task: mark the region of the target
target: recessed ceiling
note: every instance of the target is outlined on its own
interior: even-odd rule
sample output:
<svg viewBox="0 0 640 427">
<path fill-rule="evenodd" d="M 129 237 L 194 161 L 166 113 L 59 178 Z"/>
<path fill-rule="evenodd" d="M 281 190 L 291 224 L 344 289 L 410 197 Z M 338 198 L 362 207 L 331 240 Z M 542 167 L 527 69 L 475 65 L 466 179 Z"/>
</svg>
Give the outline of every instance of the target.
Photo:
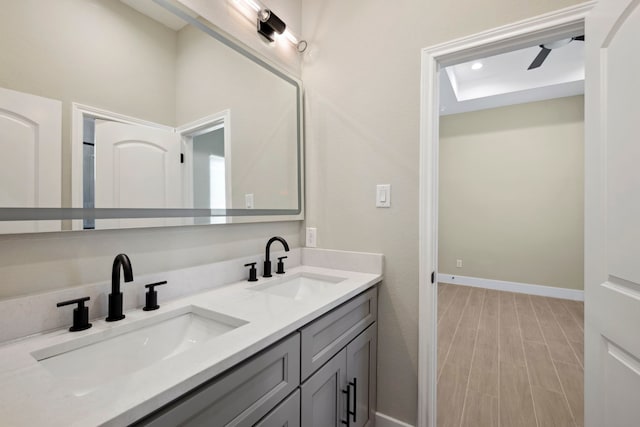
<svg viewBox="0 0 640 427">
<path fill-rule="evenodd" d="M 540 67 L 531 70 L 527 69 L 542 49 L 538 46 L 531 47 L 461 64 L 446 67 L 440 74 L 440 107 L 441 115 L 446 115 L 555 98 L 584 94 L 584 42 L 574 40 L 564 46 L 553 49 Z M 481 67 L 473 64 L 482 63 Z"/>
</svg>

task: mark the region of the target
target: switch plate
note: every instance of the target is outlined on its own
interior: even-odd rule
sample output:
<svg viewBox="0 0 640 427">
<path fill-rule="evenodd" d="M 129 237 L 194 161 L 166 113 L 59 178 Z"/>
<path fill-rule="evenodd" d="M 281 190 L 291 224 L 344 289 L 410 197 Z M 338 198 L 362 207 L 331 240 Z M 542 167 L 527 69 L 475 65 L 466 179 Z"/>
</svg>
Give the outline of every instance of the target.
<svg viewBox="0 0 640 427">
<path fill-rule="evenodd" d="M 253 193 L 248 193 L 250 194 L 245 194 L 245 205 L 246 209 L 253 209 L 254 207 L 254 197 Z"/>
<path fill-rule="evenodd" d="M 317 244 L 317 229 L 314 227 L 307 227 L 306 230 L 306 247 L 308 247 L 315 248 Z"/>
<path fill-rule="evenodd" d="M 379 184 L 376 188 L 376 207 L 389 208 L 391 204 L 391 188 L 390 184 Z"/>
<path fill-rule="evenodd" d="M 457 268 L 461 268 L 463 267 L 463 263 L 462 259 L 457 259 L 456 262 L 456 266 Z"/>
</svg>

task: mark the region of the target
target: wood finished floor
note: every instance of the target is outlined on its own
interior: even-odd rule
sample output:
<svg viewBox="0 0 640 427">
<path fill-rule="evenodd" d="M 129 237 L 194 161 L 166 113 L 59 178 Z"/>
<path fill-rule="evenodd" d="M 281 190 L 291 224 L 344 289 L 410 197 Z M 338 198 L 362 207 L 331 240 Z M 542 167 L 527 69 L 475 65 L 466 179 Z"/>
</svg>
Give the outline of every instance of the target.
<svg viewBox="0 0 640 427">
<path fill-rule="evenodd" d="M 438 296 L 438 397 L 437 426 L 509 427 L 532 426 L 583 427 L 583 331 L 584 317 L 583 302 L 572 301 L 439 283 Z"/>
</svg>

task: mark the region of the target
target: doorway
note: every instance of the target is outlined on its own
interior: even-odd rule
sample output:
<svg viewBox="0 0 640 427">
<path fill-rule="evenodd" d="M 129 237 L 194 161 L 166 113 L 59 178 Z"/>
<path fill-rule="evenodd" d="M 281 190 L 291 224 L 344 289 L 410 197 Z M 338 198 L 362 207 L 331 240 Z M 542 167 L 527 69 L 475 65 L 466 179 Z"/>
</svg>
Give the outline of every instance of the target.
<svg viewBox="0 0 640 427">
<path fill-rule="evenodd" d="M 485 102 L 480 109 L 440 116 L 438 295 L 438 427 L 455 426 L 493 427 L 549 425 L 583 426 L 583 303 L 568 298 L 583 300 L 584 206 L 584 97 L 580 95 L 564 96 L 571 87 L 571 82 L 556 87 L 552 93 L 542 89 L 533 89 L 541 99 L 533 102 L 529 98 L 509 99 L 509 105 L 498 106 Z M 498 78 L 505 83 L 511 78 L 522 83 L 530 81 L 546 89 L 540 75 L 545 73 L 552 79 L 573 78 L 573 68 L 584 68 L 582 42 L 573 42 L 580 55 L 572 56 L 570 50 L 557 50 L 534 76 L 522 65 L 532 61 L 539 50 L 535 47 L 456 66 L 468 72 L 474 64 L 484 64 L 483 71 L 475 70 L 473 86 L 477 89 L 487 86 L 482 73 L 491 78 L 503 70 L 506 75 Z M 519 61 L 509 61 L 515 54 Z"/>
<path fill-rule="evenodd" d="M 422 427 L 437 427 L 437 378 L 438 374 L 437 339 L 438 291 L 437 283 L 438 263 L 438 183 L 439 141 L 439 76 L 443 67 L 503 53 L 584 33 L 584 19 L 594 3 L 589 3 L 559 11 L 424 50 L 422 62 L 421 137 L 420 220 L 420 279 L 419 368 L 418 425 Z M 533 309 L 532 302 L 526 301 Z M 515 308 L 516 301 L 514 295 L 513 302 Z"/>
<path fill-rule="evenodd" d="M 231 208 L 233 200 L 232 187 L 231 114 L 230 110 L 225 110 L 180 127 L 176 129 L 181 138 L 184 153 L 183 186 L 183 205 L 199 209 L 208 209 L 221 211 Z M 229 219 L 223 216 L 193 218 L 193 223 L 198 225 L 227 223 Z"/>
</svg>

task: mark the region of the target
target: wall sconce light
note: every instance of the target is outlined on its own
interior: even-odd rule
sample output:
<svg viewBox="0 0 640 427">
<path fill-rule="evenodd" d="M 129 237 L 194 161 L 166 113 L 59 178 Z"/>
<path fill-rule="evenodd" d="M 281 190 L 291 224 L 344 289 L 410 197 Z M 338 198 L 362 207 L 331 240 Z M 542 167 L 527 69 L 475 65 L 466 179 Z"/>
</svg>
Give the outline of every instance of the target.
<svg viewBox="0 0 640 427">
<path fill-rule="evenodd" d="M 300 53 L 304 52 L 309 44 L 304 40 L 300 40 L 295 36 L 286 27 L 286 23 L 268 8 L 264 7 L 256 0 L 235 0 L 235 4 L 243 3 L 247 7 L 249 14 L 256 13 L 257 21 L 257 32 L 270 42 L 273 42 L 281 38 L 284 38 L 294 45 Z"/>
<path fill-rule="evenodd" d="M 268 9 L 263 9 L 258 12 L 257 31 L 268 40 L 271 42 L 275 41 L 275 33 L 282 35 L 286 29 L 286 24 L 274 13 Z"/>
</svg>

